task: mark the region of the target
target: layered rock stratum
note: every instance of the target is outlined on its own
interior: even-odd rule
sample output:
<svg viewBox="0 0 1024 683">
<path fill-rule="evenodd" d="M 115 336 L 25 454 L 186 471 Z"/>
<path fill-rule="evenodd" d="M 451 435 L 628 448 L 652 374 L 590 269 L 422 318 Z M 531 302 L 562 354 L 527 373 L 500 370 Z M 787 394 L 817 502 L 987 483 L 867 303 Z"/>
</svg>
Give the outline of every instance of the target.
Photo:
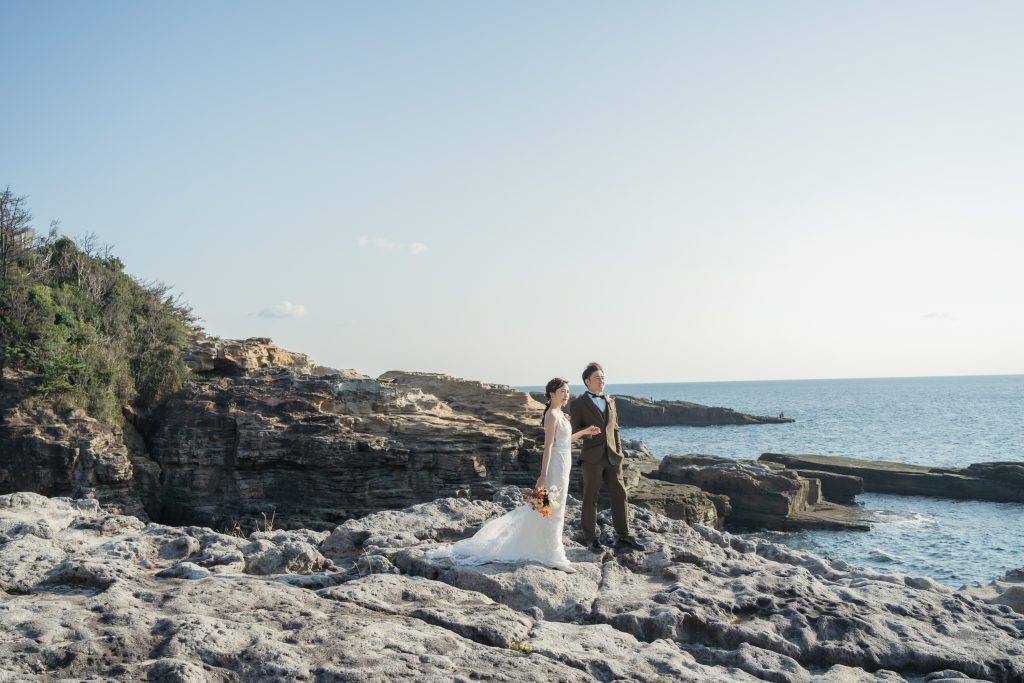
<svg viewBox="0 0 1024 683">
<path fill-rule="evenodd" d="M 829 473 L 820 474 L 805 470 L 790 470 L 775 462 L 747 460 L 712 455 L 689 454 L 665 456 L 651 475 L 667 481 L 698 486 L 702 491 L 727 496 L 730 509 L 721 511 L 721 516 L 732 525 L 745 527 L 777 529 L 827 528 L 866 531 L 870 529 L 871 512 L 829 501 L 824 494 L 825 490 L 836 491 L 844 502 L 852 501 L 854 492 L 863 490 L 861 479 Z"/>
<path fill-rule="evenodd" d="M 266 530 L 241 538 L 194 526 L 172 527 L 107 512 L 96 502 L 18 493 L 0 497 L 0 680 L 35 681 L 435 681 L 810 681 L 835 683 L 957 680 L 1024 681 L 1024 617 L 1008 605 L 984 602 L 926 579 L 860 569 L 766 542 L 741 538 L 631 507 L 633 529 L 648 540 L 647 552 L 593 554 L 578 545 L 579 504 L 569 499 L 565 541 L 578 573 L 568 574 L 530 564 L 460 567 L 424 556 L 435 544 L 460 538 L 519 503 L 518 489 L 505 488 L 491 502 L 449 498 L 349 520 L 330 531 Z M 601 536 L 610 539 L 610 519 L 599 515 Z"/>
<path fill-rule="evenodd" d="M 916 495 L 1007 502 L 1024 502 L 1024 462 L 989 462 L 972 464 L 964 468 L 943 468 L 880 460 L 868 460 L 849 457 L 828 455 L 763 453 L 758 460 L 778 464 L 795 471 L 814 470 L 861 478 L 865 491 L 898 495 Z"/>
</svg>

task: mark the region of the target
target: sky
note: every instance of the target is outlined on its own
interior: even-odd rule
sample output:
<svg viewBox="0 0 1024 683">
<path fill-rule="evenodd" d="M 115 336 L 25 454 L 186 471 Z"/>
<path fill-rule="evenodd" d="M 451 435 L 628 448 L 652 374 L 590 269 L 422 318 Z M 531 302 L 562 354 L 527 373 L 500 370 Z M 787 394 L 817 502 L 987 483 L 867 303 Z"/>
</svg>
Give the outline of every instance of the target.
<svg viewBox="0 0 1024 683">
<path fill-rule="evenodd" d="M 575 380 L 588 360 L 603 362 L 610 385 L 618 383 L 1024 373 L 1024 87 L 1024 3 L 995 1 L 805 2 L 201 2 L 145 3 L 0 0 L 4 106 L 0 108 L 0 184 L 27 198 L 39 231 L 56 219 L 71 237 L 95 232 L 139 279 L 169 282 L 196 311 L 209 334 L 230 338 L 265 336 L 324 365 L 375 374 L 394 369 L 440 372 L 488 382 L 539 386 L 555 375 Z"/>
</svg>

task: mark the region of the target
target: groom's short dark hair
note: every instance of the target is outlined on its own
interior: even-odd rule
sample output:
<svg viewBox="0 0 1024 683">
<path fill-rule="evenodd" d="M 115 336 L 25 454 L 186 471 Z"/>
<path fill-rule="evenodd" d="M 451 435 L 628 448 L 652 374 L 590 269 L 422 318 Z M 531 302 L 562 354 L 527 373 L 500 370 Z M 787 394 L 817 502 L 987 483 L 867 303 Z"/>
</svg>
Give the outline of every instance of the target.
<svg viewBox="0 0 1024 683">
<path fill-rule="evenodd" d="M 599 371 L 603 373 L 603 368 L 598 362 L 592 362 L 587 365 L 582 374 L 583 381 L 586 382 L 592 374 Z"/>
</svg>

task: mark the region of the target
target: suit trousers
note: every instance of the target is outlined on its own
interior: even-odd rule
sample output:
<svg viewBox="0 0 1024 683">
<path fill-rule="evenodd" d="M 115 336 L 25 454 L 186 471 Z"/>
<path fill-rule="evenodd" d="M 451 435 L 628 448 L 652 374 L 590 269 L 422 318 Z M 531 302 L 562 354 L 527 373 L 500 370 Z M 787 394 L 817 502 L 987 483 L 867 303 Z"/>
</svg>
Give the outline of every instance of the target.
<svg viewBox="0 0 1024 683">
<path fill-rule="evenodd" d="M 620 538 L 630 537 L 627 518 L 627 495 L 620 464 L 614 466 L 606 453 L 599 462 L 588 464 L 582 463 L 583 498 L 582 505 L 582 529 L 586 545 L 596 538 L 596 510 L 601 483 L 604 483 L 609 493 L 614 527 Z"/>
</svg>

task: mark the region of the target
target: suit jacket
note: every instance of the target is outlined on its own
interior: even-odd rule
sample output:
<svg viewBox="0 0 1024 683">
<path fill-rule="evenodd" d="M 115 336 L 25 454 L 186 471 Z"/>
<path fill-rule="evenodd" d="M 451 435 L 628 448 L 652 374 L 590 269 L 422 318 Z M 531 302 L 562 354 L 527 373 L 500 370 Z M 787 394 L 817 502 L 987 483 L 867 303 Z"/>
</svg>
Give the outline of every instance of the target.
<svg viewBox="0 0 1024 683">
<path fill-rule="evenodd" d="M 582 464 L 595 464 L 601 461 L 606 455 L 613 465 L 621 464 L 624 457 L 621 442 L 614 399 L 606 395 L 607 407 L 607 418 L 597 407 L 589 396 L 585 393 L 570 402 L 570 416 L 573 434 L 589 426 L 599 426 L 602 431 L 597 436 L 584 437 L 581 454 L 579 460 Z"/>
</svg>

